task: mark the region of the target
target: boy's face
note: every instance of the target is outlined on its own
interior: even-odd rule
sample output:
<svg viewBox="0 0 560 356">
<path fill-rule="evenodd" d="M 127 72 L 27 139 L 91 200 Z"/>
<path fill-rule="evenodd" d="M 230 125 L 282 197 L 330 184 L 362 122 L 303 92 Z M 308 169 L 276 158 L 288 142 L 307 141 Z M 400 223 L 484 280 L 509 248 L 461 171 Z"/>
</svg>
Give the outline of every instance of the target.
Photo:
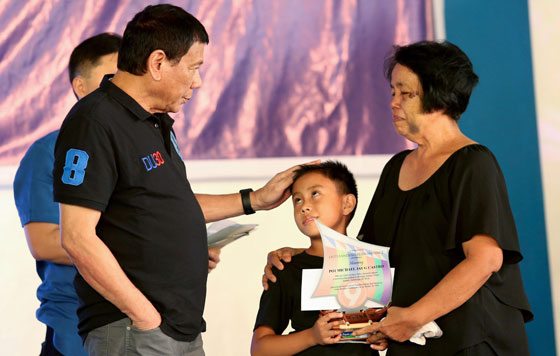
<svg viewBox="0 0 560 356">
<path fill-rule="evenodd" d="M 347 217 L 352 211 L 355 205 L 348 199 L 354 195 L 340 193 L 334 182 L 320 173 L 315 172 L 311 172 L 296 180 L 292 187 L 292 200 L 294 208 L 294 219 L 300 231 L 311 238 L 319 237 L 320 234 L 313 220 L 318 219 L 325 225 L 341 233 L 346 233 L 346 225 Z"/>
</svg>

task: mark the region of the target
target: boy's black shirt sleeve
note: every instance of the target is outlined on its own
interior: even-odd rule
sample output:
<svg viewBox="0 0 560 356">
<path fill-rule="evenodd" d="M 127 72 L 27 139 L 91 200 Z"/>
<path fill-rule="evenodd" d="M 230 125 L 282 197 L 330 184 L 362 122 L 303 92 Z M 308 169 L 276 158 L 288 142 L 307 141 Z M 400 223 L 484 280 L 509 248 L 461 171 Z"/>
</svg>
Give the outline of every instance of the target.
<svg viewBox="0 0 560 356">
<path fill-rule="evenodd" d="M 282 270 L 273 267 L 273 273 L 277 278 L 277 283 L 269 283 L 269 287 L 267 291 L 263 291 L 260 300 L 259 310 L 257 315 L 254 330 L 261 326 L 267 326 L 273 329 L 277 335 L 281 335 L 287 327 L 292 315 L 293 303 L 293 299 L 290 293 L 293 289 L 287 287 L 286 282 L 293 279 L 293 269 L 289 268 Z"/>
</svg>

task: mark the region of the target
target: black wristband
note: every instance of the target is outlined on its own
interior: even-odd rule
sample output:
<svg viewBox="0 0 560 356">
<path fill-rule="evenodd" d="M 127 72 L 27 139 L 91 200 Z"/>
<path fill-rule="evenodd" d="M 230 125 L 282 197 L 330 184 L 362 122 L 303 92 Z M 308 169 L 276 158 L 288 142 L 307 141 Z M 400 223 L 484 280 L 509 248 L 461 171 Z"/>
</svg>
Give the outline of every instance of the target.
<svg viewBox="0 0 560 356">
<path fill-rule="evenodd" d="M 247 215 L 254 214 L 255 212 L 252 207 L 251 204 L 250 196 L 250 192 L 254 191 L 250 188 L 246 189 L 243 189 L 239 191 L 239 192 L 241 196 L 242 204 L 244 212 Z"/>
</svg>

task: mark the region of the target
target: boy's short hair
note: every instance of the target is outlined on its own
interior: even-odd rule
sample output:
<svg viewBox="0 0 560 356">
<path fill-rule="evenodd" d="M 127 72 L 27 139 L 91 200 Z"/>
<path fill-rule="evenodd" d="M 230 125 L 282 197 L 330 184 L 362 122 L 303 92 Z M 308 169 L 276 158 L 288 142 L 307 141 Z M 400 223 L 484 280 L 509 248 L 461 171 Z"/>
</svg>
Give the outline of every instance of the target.
<svg viewBox="0 0 560 356">
<path fill-rule="evenodd" d="M 295 171 L 293 181 L 294 183 L 300 178 L 309 173 L 318 173 L 331 180 L 334 182 L 338 190 L 342 194 L 353 194 L 356 198 L 356 205 L 357 207 L 358 197 L 357 185 L 353 175 L 349 170 L 346 165 L 338 161 L 328 160 L 319 164 L 307 165 L 301 165 L 300 168 Z M 349 217 L 348 223 L 351 221 L 357 208 L 355 206 Z"/>
</svg>

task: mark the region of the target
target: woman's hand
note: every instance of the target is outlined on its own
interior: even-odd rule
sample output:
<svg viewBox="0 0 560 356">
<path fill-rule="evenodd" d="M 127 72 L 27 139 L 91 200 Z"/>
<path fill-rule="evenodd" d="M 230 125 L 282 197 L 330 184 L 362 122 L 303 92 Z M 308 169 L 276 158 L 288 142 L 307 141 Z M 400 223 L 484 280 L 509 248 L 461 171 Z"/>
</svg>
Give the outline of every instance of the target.
<svg viewBox="0 0 560 356">
<path fill-rule="evenodd" d="M 383 334 L 380 330 L 380 322 L 373 322 L 373 323 L 363 328 L 354 331 L 352 334 L 356 336 L 361 335 L 368 334 L 367 342 L 369 343 L 371 348 L 378 351 L 382 351 L 388 348 L 388 340 L 387 336 Z"/>
<path fill-rule="evenodd" d="M 380 322 L 379 331 L 387 337 L 399 342 L 403 342 L 410 339 L 423 325 L 415 319 L 413 314 L 409 308 L 390 307 L 387 312 L 387 316 Z"/>
<path fill-rule="evenodd" d="M 370 325 L 358 330 L 354 331 L 353 335 L 371 334 L 367 339 L 368 343 L 378 345 L 383 343 L 387 344 L 387 338 L 400 342 L 403 342 L 410 339 L 422 326 L 422 324 L 416 321 L 409 308 L 390 307 L 387 312 L 387 316 L 379 322 L 375 322 Z"/>
<path fill-rule="evenodd" d="M 377 340 L 370 343 L 370 348 L 379 351 L 383 351 L 387 349 L 388 345 L 388 340 L 385 336 L 380 333 L 379 337 Z"/>
<path fill-rule="evenodd" d="M 291 261 L 292 256 L 303 252 L 305 249 L 299 248 L 284 247 L 274 251 L 269 252 L 267 258 L 267 263 L 264 269 L 264 273 L 262 277 L 262 283 L 264 290 L 268 290 L 268 281 L 275 283 L 276 281 L 276 276 L 273 274 L 272 269 L 273 266 L 280 270 L 283 270 L 284 266 L 282 262 L 287 263 Z"/>
</svg>

